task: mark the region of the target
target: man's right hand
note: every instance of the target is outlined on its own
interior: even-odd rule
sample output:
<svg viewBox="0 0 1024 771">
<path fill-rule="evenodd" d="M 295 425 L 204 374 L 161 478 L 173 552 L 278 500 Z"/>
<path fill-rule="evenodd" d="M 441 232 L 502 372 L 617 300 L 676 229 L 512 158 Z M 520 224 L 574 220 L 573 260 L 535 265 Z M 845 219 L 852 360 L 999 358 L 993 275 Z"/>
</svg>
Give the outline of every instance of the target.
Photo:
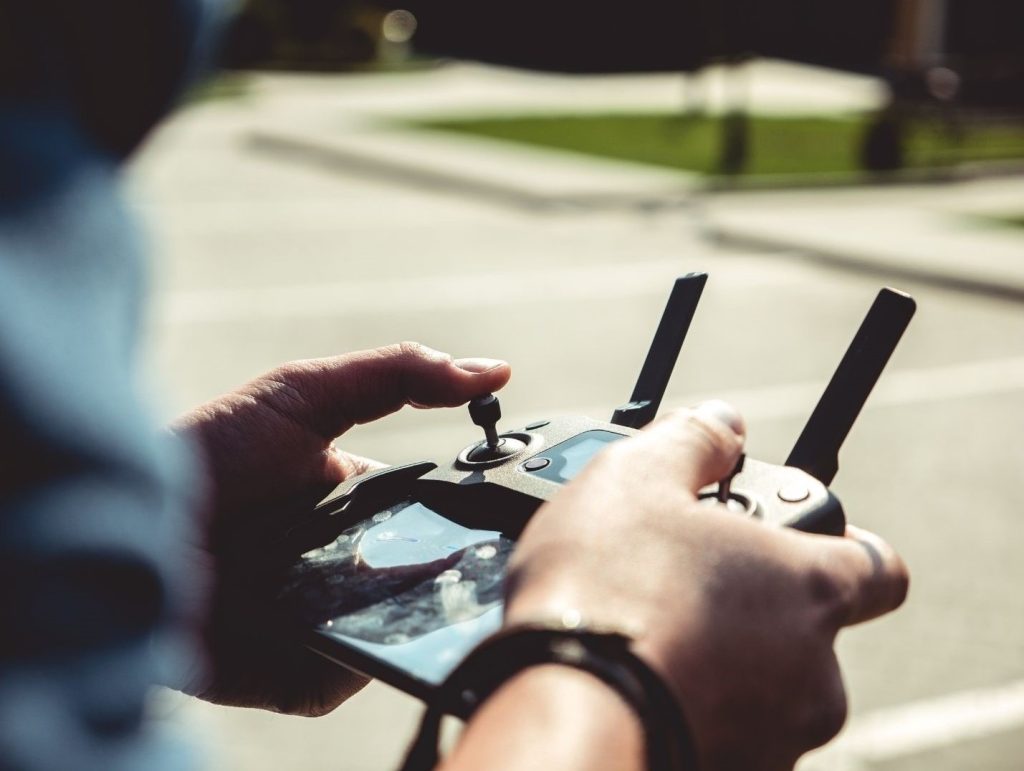
<svg viewBox="0 0 1024 771">
<path fill-rule="evenodd" d="M 741 451 L 744 435 L 742 419 L 727 405 L 716 402 L 667 415 L 633 438 L 612 445 L 533 518 L 517 548 L 510 569 L 507 623 L 560 618 L 565 611 L 578 611 L 586 622 L 641 630 L 634 648 L 665 677 L 679 697 L 695 737 L 703 770 L 732 769 L 759 771 L 790 769 L 803 753 L 829 740 L 839 731 L 846 717 L 846 697 L 833 645 L 839 629 L 889 612 L 903 603 L 909 579 L 903 561 L 879 537 L 850 527 L 846 538 L 810 535 L 766 525 L 698 504 L 697 491 L 729 473 Z M 588 763 L 583 752 L 580 767 L 629 768 L 605 755 Z"/>
</svg>

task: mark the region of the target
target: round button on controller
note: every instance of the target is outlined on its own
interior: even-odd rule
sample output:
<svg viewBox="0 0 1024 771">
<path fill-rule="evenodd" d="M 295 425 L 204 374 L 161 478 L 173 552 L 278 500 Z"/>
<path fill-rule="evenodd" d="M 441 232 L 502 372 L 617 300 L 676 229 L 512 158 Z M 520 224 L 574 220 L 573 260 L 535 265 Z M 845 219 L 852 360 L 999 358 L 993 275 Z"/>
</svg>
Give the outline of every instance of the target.
<svg viewBox="0 0 1024 771">
<path fill-rule="evenodd" d="M 810 490 L 804 485 L 797 483 L 785 485 L 778 490 L 777 494 L 778 498 L 787 503 L 799 503 L 808 499 L 811 494 Z"/>
<path fill-rule="evenodd" d="M 541 470 L 549 466 L 551 462 L 550 458 L 542 457 L 534 457 L 523 463 L 521 467 L 524 471 L 532 472 Z"/>
<path fill-rule="evenodd" d="M 550 421 L 546 420 L 540 420 L 531 423 L 525 426 L 525 430 L 531 431 L 539 429 L 549 425 Z"/>
</svg>

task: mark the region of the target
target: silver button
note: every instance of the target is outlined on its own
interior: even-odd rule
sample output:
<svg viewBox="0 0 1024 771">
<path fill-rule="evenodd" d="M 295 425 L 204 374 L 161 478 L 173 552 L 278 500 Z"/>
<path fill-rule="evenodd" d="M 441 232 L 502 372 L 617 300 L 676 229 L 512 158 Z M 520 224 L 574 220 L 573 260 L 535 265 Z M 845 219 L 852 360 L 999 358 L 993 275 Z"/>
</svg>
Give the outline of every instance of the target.
<svg viewBox="0 0 1024 771">
<path fill-rule="evenodd" d="M 534 457 L 523 463 L 521 467 L 527 472 L 539 471 L 550 465 L 551 461 L 549 458 L 541 457 Z"/>
<path fill-rule="evenodd" d="M 777 495 L 782 501 L 790 503 L 798 503 L 807 500 L 810 496 L 810 490 L 804 485 L 798 483 L 786 485 L 779 489 Z"/>
</svg>

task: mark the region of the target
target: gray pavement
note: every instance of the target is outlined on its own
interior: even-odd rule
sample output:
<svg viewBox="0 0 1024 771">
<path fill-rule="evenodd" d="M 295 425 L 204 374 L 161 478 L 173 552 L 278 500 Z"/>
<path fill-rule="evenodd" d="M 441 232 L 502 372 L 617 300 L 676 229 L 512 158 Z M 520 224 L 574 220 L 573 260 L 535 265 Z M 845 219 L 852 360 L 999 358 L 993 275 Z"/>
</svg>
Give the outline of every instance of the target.
<svg viewBox="0 0 1024 771">
<path fill-rule="evenodd" d="M 708 230 L 719 238 L 747 246 L 772 250 L 797 251 L 845 268 L 884 274 L 901 279 L 914 279 L 1018 301 L 1024 300 L 1024 254 L 1020 229 L 994 227 L 983 218 L 1018 213 L 1024 205 L 1024 174 L 1019 176 L 942 181 L 936 184 L 855 188 L 837 190 L 767 191 L 717 196 L 708 207 Z"/>
<path fill-rule="evenodd" d="M 477 102 L 489 110 L 635 108 L 677 98 L 677 81 L 660 78 L 568 79 L 468 68 L 391 78 L 268 78 L 257 81 L 250 98 L 194 107 L 158 133 L 133 171 L 132 194 L 150 225 L 158 258 L 149 366 L 166 414 L 185 409 L 287 359 L 330 354 L 413 338 L 460 355 L 500 356 L 512 361 L 516 373 L 502 400 L 509 423 L 571 411 L 603 417 L 628 394 L 672 277 L 688 270 L 709 270 L 713 276 L 666 401 L 669 406 L 723 393 L 749 417 L 751 454 L 773 461 L 784 456 L 878 286 L 903 263 L 902 285 L 920 300 L 918 318 L 847 444 L 835 488 L 855 521 L 884 533 L 905 553 L 915 578 L 910 601 L 898 614 L 842 635 L 840 649 L 851 697 L 852 723 L 837 743 L 806 763 L 806 768 L 891 771 L 1018 768 L 1024 766 L 1024 614 L 1017 589 L 1024 577 L 1018 546 L 1024 447 L 1016 438 L 1024 415 L 1024 316 L 1015 297 L 960 285 L 955 269 L 982 274 L 991 285 L 1021 281 L 1024 238 L 980 227 L 966 215 L 1014 205 L 1015 180 L 906 189 L 705 196 L 653 170 L 505 148 L 425 146 L 435 140 L 374 128 L 380 119 L 430 110 L 467 111 Z M 324 719 L 310 720 L 215 707 L 172 695 L 160 696 L 162 712 L 207 743 L 210 768 L 260 771 L 283 768 L 375 770 L 393 768 L 419 711 L 412 700 L 376 684 Z M 476 435 L 461 412 L 407 412 L 352 432 L 345 447 L 395 462 L 449 454 Z M 768 64 L 755 80 L 789 107 L 810 109 L 826 95 L 833 109 L 851 109 L 878 95 L 875 85 Z M 707 232 L 742 227 L 753 220 L 785 241 L 742 237 L 708 240 Z M 942 250 L 952 231 L 930 232 L 938 226 L 954 228 L 963 258 Z M 528 195 L 490 196 L 464 179 Z M 497 300 L 510 312 L 485 318 L 476 312 Z"/>
</svg>

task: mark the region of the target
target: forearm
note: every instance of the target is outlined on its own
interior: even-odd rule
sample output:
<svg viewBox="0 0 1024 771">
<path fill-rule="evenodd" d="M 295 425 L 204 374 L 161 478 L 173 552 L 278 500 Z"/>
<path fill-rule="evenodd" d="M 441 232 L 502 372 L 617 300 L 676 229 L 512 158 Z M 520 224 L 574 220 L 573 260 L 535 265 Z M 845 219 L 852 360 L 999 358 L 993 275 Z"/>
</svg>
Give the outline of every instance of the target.
<svg viewBox="0 0 1024 771">
<path fill-rule="evenodd" d="M 591 771 L 640 771 L 643 767 L 644 746 L 640 723 L 630 709 L 613 690 L 590 674 L 564 666 L 549 665 L 527 669 L 506 683 L 483 704 L 471 720 L 453 753 L 443 764 L 444 771 L 469 771 L 486 768 L 496 771 L 513 771 L 518 769 L 555 768 L 565 771 L 576 769 Z"/>
</svg>

